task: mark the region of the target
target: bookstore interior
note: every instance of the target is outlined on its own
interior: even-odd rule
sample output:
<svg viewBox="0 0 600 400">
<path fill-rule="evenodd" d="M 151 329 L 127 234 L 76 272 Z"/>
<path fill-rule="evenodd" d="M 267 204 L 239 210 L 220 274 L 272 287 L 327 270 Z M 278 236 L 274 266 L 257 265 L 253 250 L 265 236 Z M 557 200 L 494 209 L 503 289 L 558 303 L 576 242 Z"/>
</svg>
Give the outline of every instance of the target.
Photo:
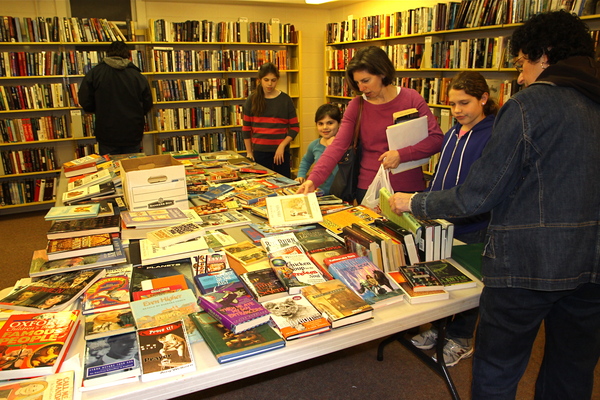
<svg viewBox="0 0 600 400">
<path fill-rule="evenodd" d="M 347 202 L 331 193 L 296 194 L 300 180 L 295 179 L 311 142 L 318 138 L 313 114 L 324 102 L 336 105 L 342 113 L 356 94 L 345 80 L 345 69 L 360 47 L 377 46 L 385 51 L 396 69 L 395 85 L 413 88 L 422 96 L 444 133 L 454 124 L 447 96 L 448 83 L 458 71 L 476 70 L 486 78 L 492 99 L 500 106 L 518 90 L 517 72 L 507 49 L 513 30 L 536 13 L 563 8 L 582 17 L 598 41 L 600 24 L 594 1 L 463 0 L 459 1 L 223 1 L 219 6 L 195 0 L 68 1 L 0 0 L 3 16 L 0 25 L 0 217 L 38 211 L 51 226 L 43 235 L 48 247 L 34 250 L 20 279 L 0 293 L 0 388 L 7 398 L 19 398 L 26 384 L 37 385 L 52 398 L 171 398 L 206 389 L 393 335 L 477 307 L 481 290 L 481 243 L 463 244 L 454 239 L 454 224 L 445 220 L 419 220 L 409 213 L 395 214 L 389 207 L 390 190 L 380 188 L 375 206 Z M 101 156 L 94 134 L 95 114 L 83 111 L 78 96 L 83 77 L 104 59 L 108 43 L 126 41 L 132 61 L 149 83 L 154 107 L 145 115 L 142 152 Z M 291 176 L 284 176 L 246 157 L 244 102 L 257 88 L 257 70 L 269 61 L 281 72 L 276 86 L 290 97 L 301 128 L 289 145 Z M 430 365 L 443 379 L 452 397 L 459 398 L 437 346 L 438 361 Z M 418 162 L 426 181 L 433 176 L 439 153 Z"/>
</svg>

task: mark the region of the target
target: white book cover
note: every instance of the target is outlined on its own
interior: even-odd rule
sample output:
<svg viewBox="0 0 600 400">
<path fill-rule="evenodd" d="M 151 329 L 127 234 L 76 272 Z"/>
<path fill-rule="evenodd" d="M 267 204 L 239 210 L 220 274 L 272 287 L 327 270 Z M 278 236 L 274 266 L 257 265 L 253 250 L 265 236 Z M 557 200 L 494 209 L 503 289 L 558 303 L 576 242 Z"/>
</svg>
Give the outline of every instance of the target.
<svg viewBox="0 0 600 400">
<path fill-rule="evenodd" d="M 143 239 L 139 241 L 141 261 L 142 261 L 142 265 L 145 265 L 189 257 L 197 252 L 208 250 L 208 245 L 204 238 L 200 237 L 186 242 L 176 244 L 162 248 L 154 245 L 147 239 Z"/>
<path fill-rule="evenodd" d="M 424 139 L 428 137 L 428 131 L 427 116 L 423 116 L 418 118 L 412 119 L 393 125 L 387 127 L 386 132 L 389 150 L 395 150 L 416 144 Z M 415 168 L 421 165 L 428 163 L 429 157 L 423 159 L 406 162 L 402 162 L 395 168 L 390 171 L 394 174 Z"/>
<path fill-rule="evenodd" d="M 323 218 L 315 192 L 307 194 L 269 197 L 266 198 L 266 204 L 269 224 L 273 227 L 300 225 L 322 222 Z"/>
</svg>

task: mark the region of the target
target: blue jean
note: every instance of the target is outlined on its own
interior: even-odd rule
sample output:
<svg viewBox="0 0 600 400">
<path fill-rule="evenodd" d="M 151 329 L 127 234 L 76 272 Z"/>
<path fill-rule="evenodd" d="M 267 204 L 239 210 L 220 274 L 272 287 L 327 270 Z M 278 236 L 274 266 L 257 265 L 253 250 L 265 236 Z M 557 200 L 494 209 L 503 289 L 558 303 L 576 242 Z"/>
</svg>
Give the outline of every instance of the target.
<svg viewBox="0 0 600 400">
<path fill-rule="evenodd" d="M 600 285 L 588 283 L 567 291 L 539 291 L 511 288 L 484 288 L 480 300 L 480 317 L 474 354 L 472 392 L 472 399 L 515 399 L 518 384 L 526 368 L 537 333 L 543 320 L 545 329 L 545 343 L 544 356 L 536 383 L 535 399 L 590 399 L 594 381 L 594 370 L 600 356 Z"/>
</svg>

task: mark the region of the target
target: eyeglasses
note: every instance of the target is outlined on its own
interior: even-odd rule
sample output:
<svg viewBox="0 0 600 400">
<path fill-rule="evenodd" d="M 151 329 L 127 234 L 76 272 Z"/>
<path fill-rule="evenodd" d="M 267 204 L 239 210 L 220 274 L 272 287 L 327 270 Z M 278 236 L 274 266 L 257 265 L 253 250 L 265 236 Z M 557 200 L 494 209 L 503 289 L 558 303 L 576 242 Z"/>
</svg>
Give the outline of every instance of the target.
<svg viewBox="0 0 600 400">
<path fill-rule="evenodd" d="M 525 61 L 524 57 L 520 57 L 513 61 L 513 64 L 518 73 L 521 74 L 523 71 L 523 61 Z"/>
</svg>

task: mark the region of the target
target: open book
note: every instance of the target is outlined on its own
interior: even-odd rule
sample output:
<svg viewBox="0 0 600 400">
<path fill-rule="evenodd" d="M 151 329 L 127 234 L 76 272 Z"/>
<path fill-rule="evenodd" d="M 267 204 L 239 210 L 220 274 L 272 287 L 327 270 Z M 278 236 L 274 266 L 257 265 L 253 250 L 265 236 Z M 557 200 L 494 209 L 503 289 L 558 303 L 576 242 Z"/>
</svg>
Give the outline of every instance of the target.
<svg viewBox="0 0 600 400">
<path fill-rule="evenodd" d="M 387 127 L 386 132 L 388 144 L 390 150 L 399 149 L 416 144 L 428 136 L 428 131 L 427 116 L 424 116 L 414 119 L 405 120 L 396 124 Z M 390 171 L 394 174 L 412 169 L 429 162 L 429 157 L 423 159 L 406 162 L 402 162 L 395 168 Z"/>
</svg>

